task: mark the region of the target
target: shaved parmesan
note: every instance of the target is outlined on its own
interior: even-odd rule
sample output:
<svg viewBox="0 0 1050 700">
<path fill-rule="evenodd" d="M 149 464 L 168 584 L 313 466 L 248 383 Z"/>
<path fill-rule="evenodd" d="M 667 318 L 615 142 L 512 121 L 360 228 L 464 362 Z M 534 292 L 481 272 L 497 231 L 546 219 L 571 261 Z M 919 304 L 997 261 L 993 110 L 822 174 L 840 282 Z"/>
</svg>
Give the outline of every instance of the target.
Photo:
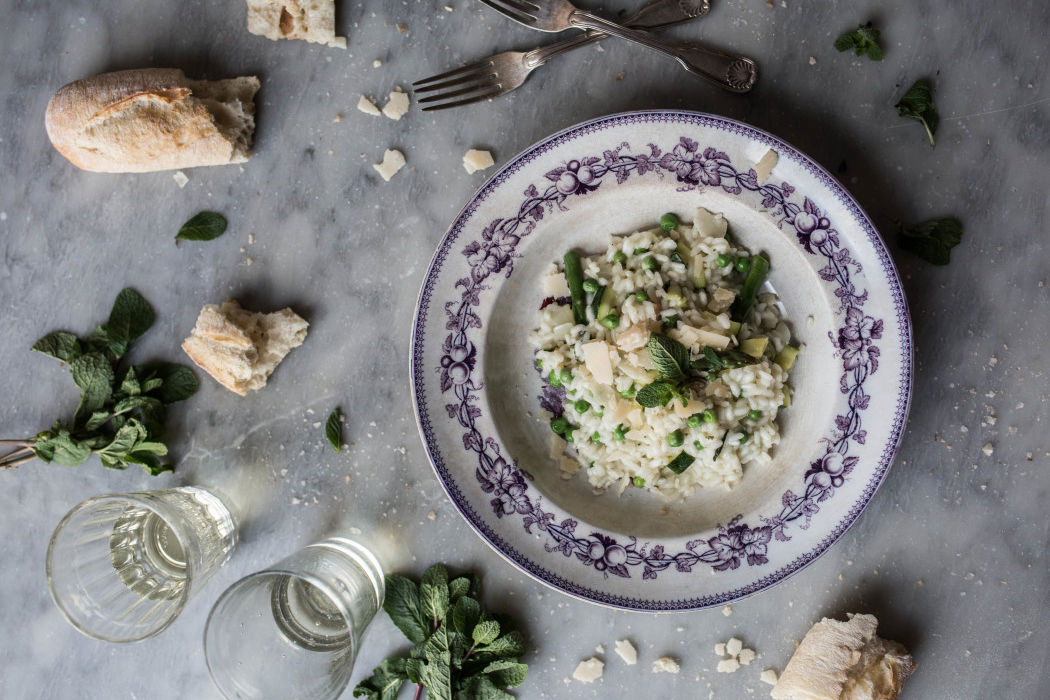
<svg viewBox="0 0 1050 700">
<path fill-rule="evenodd" d="M 598 340 L 587 343 L 582 346 L 586 366 L 596 381 L 602 384 L 609 385 L 613 384 L 613 366 L 610 358 L 609 347 L 604 341 Z"/>
<path fill-rule="evenodd" d="M 463 158 L 463 165 L 469 175 L 477 171 L 486 169 L 494 165 L 494 161 L 489 151 L 471 149 L 466 152 Z"/>
<path fill-rule="evenodd" d="M 768 178 L 772 170 L 778 162 L 779 156 L 777 151 L 770 149 L 755 166 L 757 184 L 762 185 Z"/>
<path fill-rule="evenodd" d="M 653 662 L 652 672 L 657 673 L 664 672 L 671 673 L 679 673 L 680 667 L 678 663 L 673 659 L 669 657 L 662 657 Z"/>
<path fill-rule="evenodd" d="M 701 329 L 696 329 L 697 341 L 702 345 L 712 347 L 719 350 L 724 350 L 730 345 L 730 338 L 726 336 Z"/>
<path fill-rule="evenodd" d="M 635 648 L 629 640 L 624 639 L 616 641 L 615 648 L 616 653 L 629 665 L 633 665 L 637 663 L 637 652 Z"/>
<path fill-rule="evenodd" d="M 561 458 L 567 443 L 562 437 L 556 434 L 552 434 L 550 444 L 549 457 L 553 460 L 557 460 Z"/>
<path fill-rule="evenodd" d="M 358 110 L 366 114 L 373 116 L 378 116 L 382 114 L 373 101 L 364 95 L 361 95 L 357 107 Z"/>
<path fill-rule="evenodd" d="M 590 659 L 580 662 L 573 673 L 573 678 L 581 682 L 590 683 L 600 678 L 603 674 L 604 663 L 600 660 L 592 657 Z"/>
<path fill-rule="evenodd" d="M 724 238 L 728 227 L 728 222 L 721 213 L 713 213 L 702 207 L 698 207 L 694 217 L 694 234 L 701 237 Z"/>
<path fill-rule="evenodd" d="M 385 181 L 389 181 L 406 163 L 404 156 L 400 151 L 393 149 L 389 149 L 385 151 L 384 157 L 382 162 L 378 164 L 374 164 L 373 167 Z"/>
<path fill-rule="evenodd" d="M 545 276 L 542 281 L 543 294 L 548 297 L 552 296 L 556 298 L 567 297 L 571 294 L 566 280 L 563 274 L 559 273 Z"/>
<path fill-rule="evenodd" d="M 394 120 L 400 120 L 403 115 L 408 112 L 410 101 L 407 93 L 401 92 L 399 89 L 394 92 L 390 93 L 387 104 L 383 107 L 382 111 L 383 115 Z"/>
</svg>

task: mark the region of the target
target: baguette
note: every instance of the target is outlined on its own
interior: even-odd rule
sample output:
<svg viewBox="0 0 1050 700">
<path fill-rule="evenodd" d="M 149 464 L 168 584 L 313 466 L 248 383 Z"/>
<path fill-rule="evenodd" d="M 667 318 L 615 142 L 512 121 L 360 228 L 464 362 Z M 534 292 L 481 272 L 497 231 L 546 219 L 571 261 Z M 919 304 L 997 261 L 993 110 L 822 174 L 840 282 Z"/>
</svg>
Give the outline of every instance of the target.
<svg viewBox="0 0 1050 700">
<path fill-rule="evenodd" d="M 774 700 L 895 700 L 916 665 L 905 648 L 898 643 L 876 637 L 877 619 L 871 615 L 851 615 L 847 623 L 825 618 L 810 629 L 789 662 L 770 694 Z"/>
<path fill-rule="evenodd" d="M 227 300 L 221 307 L 211 304 L 204 306 L 189 337 L 181 345 L 193 362 L 226 388 L 242 396 L 265 385 L 269 376 L 289 352 L 303 342 L 307 334 L 308 323 L 288 308 L 269 314 L 257 313 L 243 309 L 236 300 Z"/>
<path fill-rule="evenodd" d="M 179 69 L 143 69 L 109 73 L 73 82 L 59 89 L 49 102 L 45 118 L 47 133 L 55 149 L 79 168 L 99 172 L 144 172 L 246 162 L 251 156 L 251 140 L 254 128 L 254 95 L 261 85 L 255 76 L 208 82 L 188 80 Z"/>
</svg>

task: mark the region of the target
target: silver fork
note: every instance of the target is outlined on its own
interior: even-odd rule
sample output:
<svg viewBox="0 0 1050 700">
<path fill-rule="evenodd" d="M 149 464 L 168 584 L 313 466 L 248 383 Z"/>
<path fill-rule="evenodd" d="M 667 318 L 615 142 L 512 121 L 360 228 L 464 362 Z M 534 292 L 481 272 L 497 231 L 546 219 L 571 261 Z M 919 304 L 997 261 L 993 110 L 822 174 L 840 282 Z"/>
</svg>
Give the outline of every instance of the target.
<svg viewBox="0 0 1050 700">
<path fill-rule="evenodd" d="M 674 58 L 689 72 L 734 92 L 747 92 L 752 88 L 757 77 L 756 63 L 747 57 L 723 54 L 709 50 L 677 46 L 662 41 L 645 33 L 624 27 L 587 12 L 579 10 L 569 0 L 480 0 L 485 4 L 506 16 L 534 29 L 547 32 L 558 32 L 573 28 L 592 29 L 629 40 Z"/>
<path fill-rule="evenodd" d="M 606 38 L 606 33 L 589 30 L 528 52 L 505 52 L 472 64 L 427 78 L 413 83 L 414 93 L 439 92 L 417 100 L 426 105 L 422 111 L 431 111 L 460 106 L 499 96 L 519 87 L 532 71 L 557 56 Z M 644 30 L 658 30 L 702 17 L 710 11 L 709 0 L 656 0 L 625 20 L 624 26 Z"/>
</svg>

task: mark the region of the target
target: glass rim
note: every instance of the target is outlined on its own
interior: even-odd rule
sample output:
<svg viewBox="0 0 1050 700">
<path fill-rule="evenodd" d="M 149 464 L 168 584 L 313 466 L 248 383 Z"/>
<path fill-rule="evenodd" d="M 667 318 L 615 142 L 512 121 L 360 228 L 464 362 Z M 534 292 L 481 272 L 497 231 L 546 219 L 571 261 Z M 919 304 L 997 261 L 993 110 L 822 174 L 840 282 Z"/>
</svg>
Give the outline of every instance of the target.
<svg viewBox="0 0 1050 700">
<path fill-rule="evenodd" d="M 165 631 L 179 616 L 185 607 L 189 599 L 194 578 L 198 574 L 197 565 L 193 557 L 186 556 L 186 585 L 171 613 L 162 625 L 149 633 L 133 637 L 116 638 L 97 633 L 86 627 L 74 617 L 55 590 L 53 571 L 53 560 L 56 544 L 60 536 L 66 533 L 68 524 L 76 513 L 96 504 L 112 500 L 129 501 L 147 508 L 163 520 L 168 527 L 178 538 L 185 551 L 189 551 L 181 532 L 173 526 L 170 514 L 157 508 L 158 504 L 141 497 L 141 494 L 150 492 L 130 492 L 103 494 L 86 499 L 69 510 L 56 527 L 50 539 L 46 555 L 45 566 L 46 579 L 50 597 L 64 618 L 74 629 L 88 637 L 102 641 L 113 643 L 132 643 L 142 641 Z"/>
</svg>

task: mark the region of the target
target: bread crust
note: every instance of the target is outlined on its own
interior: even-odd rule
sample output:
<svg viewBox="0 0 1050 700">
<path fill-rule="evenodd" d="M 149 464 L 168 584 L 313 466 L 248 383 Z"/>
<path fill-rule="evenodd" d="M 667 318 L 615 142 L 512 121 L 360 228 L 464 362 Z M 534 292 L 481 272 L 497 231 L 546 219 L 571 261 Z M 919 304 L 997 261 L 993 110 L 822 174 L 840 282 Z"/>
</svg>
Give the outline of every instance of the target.
<svg viewBox="0 0 1050 700">
<path fill-rule="evenodd" d="M 60 88 L 50 100 L 45 116 L 46 131 L 55 149 L 79 168 L 97 172 L 143 172 L 243 162 L 250 158 L 250 140 L 254 125 L 254 95 L 260 85 L 255 77 L 209 82 L 188 80 L 179 69 L 142 69 L 114 72 L 79 80 Z M 221 102 L 208 94 L 222 94 L 229 102 Z"/>
</svg>

